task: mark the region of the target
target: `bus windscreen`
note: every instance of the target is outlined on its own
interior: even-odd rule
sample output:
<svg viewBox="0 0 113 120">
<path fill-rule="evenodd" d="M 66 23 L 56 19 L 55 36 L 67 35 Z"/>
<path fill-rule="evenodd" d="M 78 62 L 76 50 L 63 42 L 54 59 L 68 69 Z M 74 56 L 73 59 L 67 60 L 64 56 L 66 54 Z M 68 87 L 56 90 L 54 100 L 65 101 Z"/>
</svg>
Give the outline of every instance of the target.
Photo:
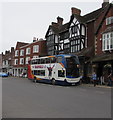
<svg viewBox="0 0 113 120">
<path fill-rule="evenodd" d="M 78 58 L 75 56 L 71 56 L 73 57 L 67 57 L 66 60 L 67 65 L 66 70 L 66 76 L 71 77 L 79 77 L 79 67 L 78 69 L 79 62 Z"/>
</svg>

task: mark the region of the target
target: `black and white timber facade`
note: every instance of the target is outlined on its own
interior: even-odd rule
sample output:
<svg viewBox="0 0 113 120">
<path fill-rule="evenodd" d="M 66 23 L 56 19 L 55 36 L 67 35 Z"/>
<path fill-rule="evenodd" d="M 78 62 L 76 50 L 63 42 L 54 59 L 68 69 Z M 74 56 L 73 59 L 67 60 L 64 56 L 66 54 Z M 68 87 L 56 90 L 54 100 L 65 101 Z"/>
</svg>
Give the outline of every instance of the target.
<svg viewBox="0 0 113 120">
<path fill-rule="evenodd" d="M 86 44 L 86 27 L 84 23 L 84 22 L 80 21 L 82 20 L 80 14 L 81 11 L 79 9 L 73 8 L 72 9 L 72 15 L 69 22 L 65 24 L 61 24 L 63 23 L 63 18 L 57 17 L 57 23 L 53 23 L 52 21 L 52 25 L 50 25 L 47 32 L 45 38 L 46 36 L 47 43 L 48 55 L 65 54 L 74 54 L 80 51 L 84 48 L 85 48 Z M 77 14 L 76 12 L 77 10 Z"/>
</svg>

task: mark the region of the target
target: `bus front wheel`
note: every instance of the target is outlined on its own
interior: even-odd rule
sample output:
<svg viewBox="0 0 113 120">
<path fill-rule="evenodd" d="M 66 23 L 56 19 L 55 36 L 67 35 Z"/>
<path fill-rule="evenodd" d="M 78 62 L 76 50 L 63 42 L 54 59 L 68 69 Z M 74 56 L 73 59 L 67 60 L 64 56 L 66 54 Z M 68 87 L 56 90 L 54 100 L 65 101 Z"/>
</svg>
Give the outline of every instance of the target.
<svg viewBox="0 0 113 120">
<path fill-rule="evenodd" d="M 53 77 L 52 81 L 52 85 L 55 85 L 56 83 L 56 81 Z"/>
<path fill-rule="evenodd" d="M 36 83 L 37 81 L 36 77 L 35 76 L 33 82 Z"/>
</svg>

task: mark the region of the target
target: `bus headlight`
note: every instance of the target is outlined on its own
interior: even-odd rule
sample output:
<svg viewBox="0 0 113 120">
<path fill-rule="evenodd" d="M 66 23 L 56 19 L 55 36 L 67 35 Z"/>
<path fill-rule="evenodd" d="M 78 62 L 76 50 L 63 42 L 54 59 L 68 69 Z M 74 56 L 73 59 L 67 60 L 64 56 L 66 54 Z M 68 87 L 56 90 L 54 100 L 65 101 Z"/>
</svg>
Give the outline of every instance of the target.
<svg viewBox="0 0 113 120">
<path fill-rule="evenodd" d="M 80 65 L 77 65 L 77 68 L 80 68 Z"/>
</svg>

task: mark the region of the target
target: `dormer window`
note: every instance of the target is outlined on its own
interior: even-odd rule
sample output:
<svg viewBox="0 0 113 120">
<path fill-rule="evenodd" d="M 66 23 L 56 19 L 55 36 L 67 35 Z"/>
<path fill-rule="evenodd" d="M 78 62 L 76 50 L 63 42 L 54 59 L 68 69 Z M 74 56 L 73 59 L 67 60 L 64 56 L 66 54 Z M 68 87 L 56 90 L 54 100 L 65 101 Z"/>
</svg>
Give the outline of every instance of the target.
<svg viewBox="0 0 113 120">
<path fill-rule="evenodd" d="M 113 16 L 111 17 L 106 18 L 106 25 L 112 24 L 113 22 Z"/>
</svg>

